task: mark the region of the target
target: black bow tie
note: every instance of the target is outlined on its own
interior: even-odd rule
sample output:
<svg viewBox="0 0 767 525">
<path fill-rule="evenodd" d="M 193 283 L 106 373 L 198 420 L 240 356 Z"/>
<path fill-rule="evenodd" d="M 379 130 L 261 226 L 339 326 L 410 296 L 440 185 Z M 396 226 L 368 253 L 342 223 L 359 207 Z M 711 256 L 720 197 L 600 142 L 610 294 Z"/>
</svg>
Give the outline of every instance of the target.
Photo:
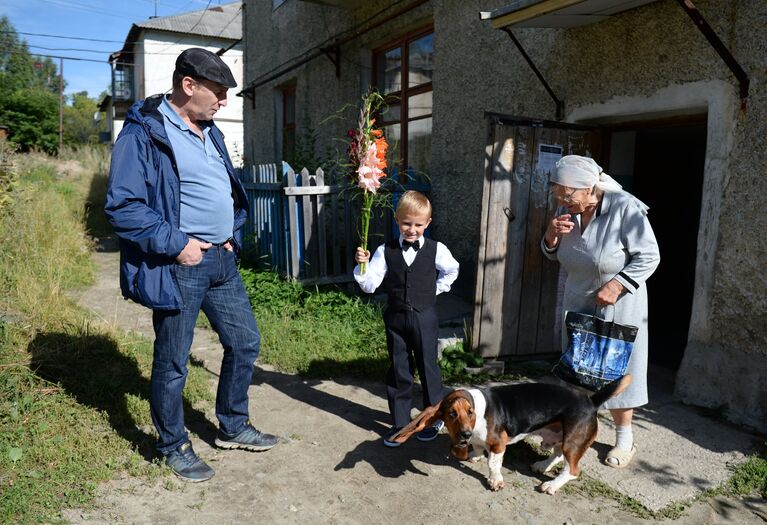
<svg viewBox="0 0 767 525">
<path fill-rule="evenodd" d="M 409 248 L 411 248 L 415 251 L 418 251 L 420 247 L 420 243 L 417 241 L 412 242 L 406 241 L 403 240 L 402 245 L 402 250 L 405 251 Z"/>
</svg>

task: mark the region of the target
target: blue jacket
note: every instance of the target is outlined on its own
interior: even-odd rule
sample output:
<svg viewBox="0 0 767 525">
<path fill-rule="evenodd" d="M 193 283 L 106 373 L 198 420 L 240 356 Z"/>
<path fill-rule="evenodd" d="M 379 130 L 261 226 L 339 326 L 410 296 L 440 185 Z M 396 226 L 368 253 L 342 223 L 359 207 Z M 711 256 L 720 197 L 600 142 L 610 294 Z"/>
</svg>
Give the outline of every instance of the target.
<svg viewBox="0 0 767 525">
<path fill-rule="evenodd" d="M 180 216 L 180 181 L 173 151 L 164 128 L 163 117 L 158 108 L 163 95 L 157 95 L 135 103 L 129 110 L 124 126 L 113 147 L 105 207 L 105 212 L 120 242 L 120 283 L 123 296 L 152 309 L 169 310 L 182 308 L 182 301 L 175 279 L 175 260 L 188 242 L 187 234 L 179 230 Z M 248 204 L 244 189 L 236 176 L 220 130 L 213 124 L 209 136 L 223 157 L 230 178 L 234 203 L 234 231 L 235 250 L 238 255 L 242 244 L 243 227 L 248 214 Z"/>
</svg>

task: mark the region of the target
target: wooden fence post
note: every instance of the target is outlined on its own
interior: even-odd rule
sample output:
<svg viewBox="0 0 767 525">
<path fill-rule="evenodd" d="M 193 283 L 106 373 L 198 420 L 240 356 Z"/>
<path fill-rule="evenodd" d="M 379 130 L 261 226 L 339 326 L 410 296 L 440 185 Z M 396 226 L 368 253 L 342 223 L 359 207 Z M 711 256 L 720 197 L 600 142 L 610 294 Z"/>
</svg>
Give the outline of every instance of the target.
<svg viewBox="0 0 767 525">
<path fill-rule="evenodd" d="M 300 246 L 300 238 L 298 232 L 297 210 L 295 193 L 288 193 L 287 189 L 296 187 L 296 175 L 292 168 L 288 168 L 286 192 L 288 203 L 288 210 L 290 237 L 290 260 L 289 275 L 296 280 L 300 277 L 300 254 L 302 250 Z"/>
</svg>

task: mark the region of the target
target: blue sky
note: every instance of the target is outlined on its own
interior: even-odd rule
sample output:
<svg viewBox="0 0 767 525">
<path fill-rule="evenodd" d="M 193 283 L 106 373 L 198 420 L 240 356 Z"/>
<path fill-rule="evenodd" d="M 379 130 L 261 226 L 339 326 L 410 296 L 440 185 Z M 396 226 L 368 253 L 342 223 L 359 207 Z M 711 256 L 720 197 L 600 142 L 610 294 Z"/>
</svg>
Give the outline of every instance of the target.
<svg viewBox="0 0 767 525">
<path fill-rule="evenodd" d="M 111 84 L 110 69 L 107 60 L 110 53 L 121 49 L 132 23 L 143 21 L 155 15 L 166 16 L 204 9 L 208 4 L 215 5 L 232 0 L 131 0 L 127 1 L 107 0 L 1 0 L 0 5 L 0 15 L 7 16 L 18 33 L 19 38 L 25 40 L 32 54 L 61 56 L 99 61 L 99 62 L 64 59 L 64 79 L 67 85 L 64 93 L 87 91 L 90 97 L 95 98 Z M 40 35 L 53 35 L 66 38 L 45 37 Z M 58 68 L 59 58 L 54 58 Z M 93 41 L 91 40 L 106 40 L 110 42 Z"/>
</svg>

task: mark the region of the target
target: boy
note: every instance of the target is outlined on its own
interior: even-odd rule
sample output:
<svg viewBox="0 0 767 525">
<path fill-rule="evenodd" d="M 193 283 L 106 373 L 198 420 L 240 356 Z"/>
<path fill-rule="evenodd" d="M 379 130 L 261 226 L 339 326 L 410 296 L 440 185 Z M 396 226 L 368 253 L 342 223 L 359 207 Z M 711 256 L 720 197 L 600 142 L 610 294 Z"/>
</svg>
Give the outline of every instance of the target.
<svg viewBox="0 0 767 525">
<path fill-rule="evenodd" d="M 448 291 L 458 275 L 459 265 L 444 244 L 422 237 L 431 220 L 432 208 L 428 199 L 420 193 L 407 190 L 400 199 L 395 214 L 400 233 L 399 238 L 378 247 L 371 260 L 369 251 L 358 248 L 355 257 L 356 263 L 368 263 L 365 275 L 360 275 L 359 265 L 354 270 L 355 279 L 365 293 L 373 293 L 382 283 L 388 296 L 388 304 L 384 316 L 390 365 L 386 378 L 386 392 L 393 425 L 384 435 L 383 444 L 389 448 L 401 445 L 389 439 L 401 428 L 410 422 L 413 378 L 413 361 L 415 361 L 421 380 L 424 407 L 440 403 L 442 396 L 441 372 L 437 362 L 438 321 L 435 306 L 437 294 Z M 420 441 L 430 441 L 436 438 L 443 425 L 441 421 L 422 431 L 417 437 Z"/>
</svg>

